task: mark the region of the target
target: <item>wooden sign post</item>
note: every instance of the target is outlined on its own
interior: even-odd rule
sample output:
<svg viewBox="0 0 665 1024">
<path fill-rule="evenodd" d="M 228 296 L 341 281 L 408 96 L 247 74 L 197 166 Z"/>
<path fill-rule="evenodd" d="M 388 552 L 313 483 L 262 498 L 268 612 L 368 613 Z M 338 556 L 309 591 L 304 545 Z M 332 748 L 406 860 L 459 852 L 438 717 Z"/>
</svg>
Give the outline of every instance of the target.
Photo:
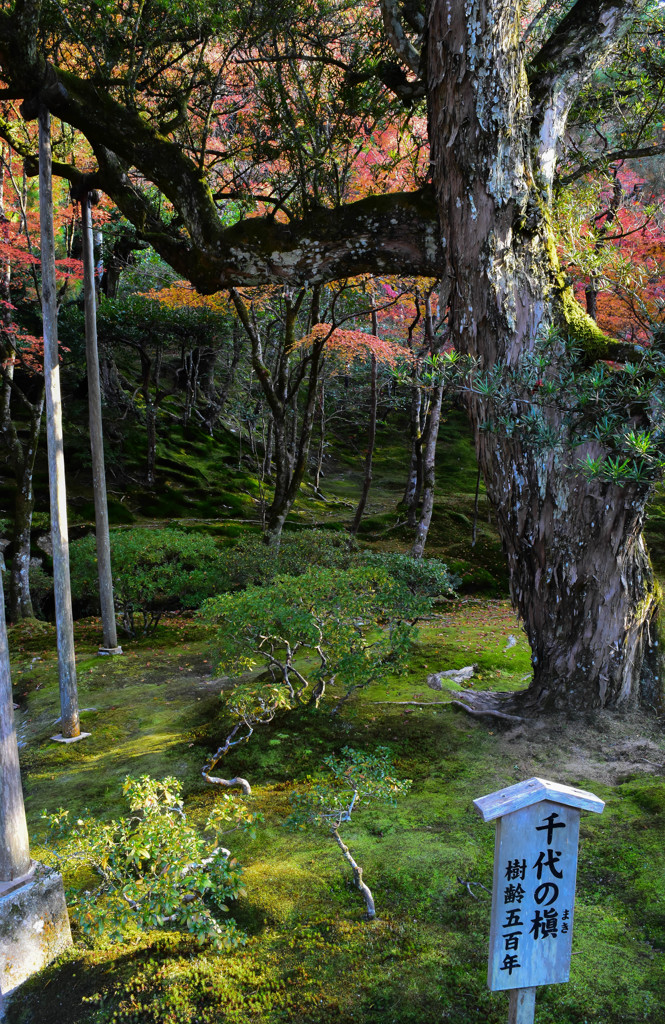
<svg viewBox="0 0 665 1024">
<path fill-rule="evenodd" d="M 510 990 L 509 1024 L 533 1024 L 536 986 L 569 981 L 580 812 L 586 810 L 601 813 L 605 803 L 591 793 L 537 778 L 533 778 L 473 801 L 484 822 L 497 819 L 494 866 L 488 985 L 491 991 Z"/>
</svg>

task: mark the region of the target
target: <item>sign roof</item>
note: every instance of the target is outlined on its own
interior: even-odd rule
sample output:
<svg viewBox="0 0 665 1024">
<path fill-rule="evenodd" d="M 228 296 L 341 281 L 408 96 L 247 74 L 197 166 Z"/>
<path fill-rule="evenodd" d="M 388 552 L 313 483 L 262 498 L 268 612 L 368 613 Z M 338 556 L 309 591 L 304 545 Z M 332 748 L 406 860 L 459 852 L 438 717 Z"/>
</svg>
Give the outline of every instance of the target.
<svg viewBox="0 0 665 1024">
<path fill-rule="evenodd" d="M 536 777 L 476 799 L 472 802 L 485 822 L 492 820 L 544 800 L 580 809 L 601 813 L 605 805 L 604 801 L 590 792 Z"/>
</svg>

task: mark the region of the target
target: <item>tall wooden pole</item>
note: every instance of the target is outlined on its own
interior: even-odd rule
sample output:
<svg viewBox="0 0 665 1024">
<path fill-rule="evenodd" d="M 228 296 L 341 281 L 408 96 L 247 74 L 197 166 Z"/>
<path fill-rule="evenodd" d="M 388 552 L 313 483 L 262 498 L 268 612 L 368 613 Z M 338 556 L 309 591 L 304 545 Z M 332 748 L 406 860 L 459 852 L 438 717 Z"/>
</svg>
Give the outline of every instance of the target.
<svg viewBox="0 0 665 1024">
<path fill-rule="evenodd" d="M 27 873 L 31 865 L 27 828 L 21 783 L 17 740 L 15 732 L 7 632 L 5 618 L 4 590 L 2 579 L 3 564 L 0 568 L 0 883 L 11 881 Z"/>
<path fill-rule="evenodd" d="M 90 193 L 86 191 L 81 198 L 82 235 L 83 245 L 86 352 L 89 405 L 89 421 L 95 513 L 96 541 L 104 652 L 121 653 L 117 645 L 117 633 L 113 592 L 103 440 L 102 411 L 97 335 L 93 236 L 90 203 Z"/>
<path fill-rule="evenodd" d="M 61 711 L 62 738 L 71 740 L 81 736 L 79 719 L 70 582 L 67 513 L 57 329 L 57 298 L 55 268 L 55 247 L 53 227 L 53 201 L 51 167 L 50 115 L 44 104 L 39 105 L 39 172 L 42 306 L 44 349 L 44 371 L 46 398 L 47 443 L 56 623 Z"/>
</svg>

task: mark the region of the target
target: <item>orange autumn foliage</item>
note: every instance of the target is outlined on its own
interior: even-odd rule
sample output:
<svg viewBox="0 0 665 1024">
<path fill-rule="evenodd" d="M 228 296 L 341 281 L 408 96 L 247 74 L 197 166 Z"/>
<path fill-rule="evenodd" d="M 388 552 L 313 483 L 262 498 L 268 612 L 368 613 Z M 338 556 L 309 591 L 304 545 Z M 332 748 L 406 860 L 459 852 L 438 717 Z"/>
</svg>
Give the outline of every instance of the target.
<svg viewBox="0 0 665 1024">
<path fill-rule="evenodd" d="M 340 362 L 347 365 L 357 359 L 365 359 L 371 355 L 375 356 L 378 362 L 391 367 L 396 365 L 399 360 L 409 360 L 414 357 L 409 350 L 396 343 L 388 341 L 362 331 L 337 328 L 325 323 L 319 323 L 314 326 L 310 332 L 295 343 L 294 349 L 307 348 L 317 341 L 326 341 L 326 352 Z"/>
</svg>

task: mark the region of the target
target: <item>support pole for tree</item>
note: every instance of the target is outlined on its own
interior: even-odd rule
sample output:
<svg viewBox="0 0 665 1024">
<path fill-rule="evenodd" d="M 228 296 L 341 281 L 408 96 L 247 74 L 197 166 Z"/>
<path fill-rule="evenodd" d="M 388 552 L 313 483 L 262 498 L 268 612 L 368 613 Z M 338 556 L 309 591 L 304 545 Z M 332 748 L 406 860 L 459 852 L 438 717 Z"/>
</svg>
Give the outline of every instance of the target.
<svg viewBox="0 0 665 1024">
<path fill-rule="evenodd" d="M 3 564 L 0 568 L 0 884 L 11 881 L 27 873 L 31 866 L 27 826 L 21 784 L 17 739 L 14 724 L 12 692 L 2 575 Z"/>
<path fill-rule="evenodd" d="M 83 247 L 86 356 L 89 403 L 89 421 L 95 513 L 96 543 L 103 638 L 102 653 L 123 653 L 118 646 L 113 591 L 103 439 L 102 412 L 97 334 L 93 235 L 90 205 L 91 197 L 87 190 L 81 197 L 81 210 Z"/>
<path fill-rule="evenodd" d="M 56 623 L 61 711 L 61 736 L 65 741 L 81 738 L 79 717 L 70 582 L 67 513 L 57 329 L 57 299 L 55 265 L 55 247 L 53 227 L 53 200 L 51 166 L 50 114 L 44 104 L 39 105 L 39 174 L 42 301 L 48 466 Z"/>
</svg>

